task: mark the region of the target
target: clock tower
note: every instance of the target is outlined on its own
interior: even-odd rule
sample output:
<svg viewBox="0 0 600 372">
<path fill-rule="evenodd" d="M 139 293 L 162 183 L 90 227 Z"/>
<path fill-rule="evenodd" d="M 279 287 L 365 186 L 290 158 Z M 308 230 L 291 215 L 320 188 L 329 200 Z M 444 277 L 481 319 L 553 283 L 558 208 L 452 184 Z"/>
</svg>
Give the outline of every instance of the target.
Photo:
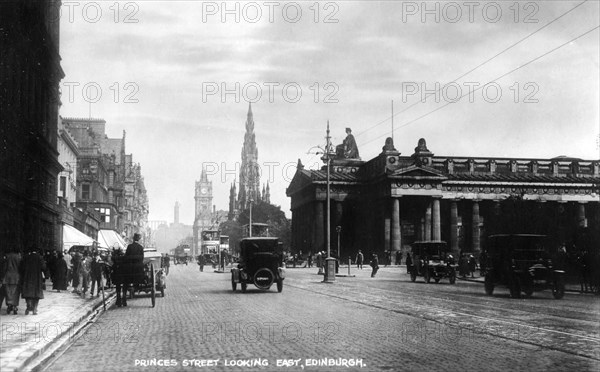
<svg viewBox="0 0 600 372">
<path fill-rule="evenodd" d="M 212 181 L 208 180 L 205 170 L 203 168 L 201 175 L 201 179 L 195 183 L 195 217 L 193 230 L 194 236 L 194 255 L 200 254 L 200 245 L 199 238 L 200 234 L 203 230 L 212 228 L 213 208 L 213 198 Z"/>
</svg>

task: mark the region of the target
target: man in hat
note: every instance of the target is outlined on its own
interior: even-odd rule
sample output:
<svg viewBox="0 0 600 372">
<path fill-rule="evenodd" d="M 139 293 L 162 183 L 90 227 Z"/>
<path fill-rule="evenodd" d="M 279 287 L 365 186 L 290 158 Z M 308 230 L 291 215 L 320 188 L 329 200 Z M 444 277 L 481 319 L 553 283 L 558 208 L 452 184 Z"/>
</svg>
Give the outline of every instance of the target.
<svg viewBox="0 0 600 372">
<path fill-rule="evenodd" d="M 144 267 L 143 263 L 144 253 L 144 248 L 139 242 L 142 236 L 138 233 L 134 233 L 133 238 L 133 242 L 127 246 L 125 254 L 125 260 L 126 264 L 124 270 L 122 266 L 119 270 L 122 270 L 121 286 L 117 285 L 117 298 L 116 303 L 118 307 L 123 306 L 127 306 L 127 291 L 130 285 L 134 283 L 139 283 L 143 281 L 144 273 Z"/>
</svg>

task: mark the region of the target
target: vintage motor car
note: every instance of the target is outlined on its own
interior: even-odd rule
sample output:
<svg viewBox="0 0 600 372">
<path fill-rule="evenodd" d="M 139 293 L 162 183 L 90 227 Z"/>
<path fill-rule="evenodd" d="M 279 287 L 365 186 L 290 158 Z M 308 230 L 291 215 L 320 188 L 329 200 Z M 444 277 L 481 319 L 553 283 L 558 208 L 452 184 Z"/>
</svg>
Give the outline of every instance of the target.
<svg viewBox="0 0 600 372">
<path fill-rule="evenodd" d="M 496 285 L 504 285 L 508 287 L 511 297 L 520 298 L 522 292 L 528 297 L 532 296 L 533 292 L 550 288 L 555 299 L 561 299 L 564 295 L 564 271 L 555 269 L 546 242 L 546 236 L 530 234 L 502 234 L 489 236 L 487 240 L 486 254 L 487 258 L 487 272 L 485 276 L 485 294 L 492 295 Z"/>
<path fill-rule="evenodd" d="M 248 284 L 253 284 L 258 288 L 262 290 L 268 290 L 276 282 L 278 292 L 282 292 L 283 288 L 283 281 L 285 277 L 285 269 L 283 263 L 283 252 L 282 245 L 276 237 L 248 237 L 240 240 L 240 255 L 237 267 L 231 268 L 231 280 L 233 292 L 235 291 L 238 283 L 241 285 L 242 292 L 245 292 Z"/>
<path fill-rule="evenodd" d="M 448 278 L 451 285 L 456 283 L 456 270 L 457 266 L 454 261 L 451 255 L 448 254 L 448 248 L 446 242 L 442 241 L 419 241 L 412 244 L 412 264 L 409 270 L 412 282 L 414 282 L 418 276 L 423 276 L 426 283 L 430 283 L 432 278 L 437 284 L 443 278 Z"/>
</svg>

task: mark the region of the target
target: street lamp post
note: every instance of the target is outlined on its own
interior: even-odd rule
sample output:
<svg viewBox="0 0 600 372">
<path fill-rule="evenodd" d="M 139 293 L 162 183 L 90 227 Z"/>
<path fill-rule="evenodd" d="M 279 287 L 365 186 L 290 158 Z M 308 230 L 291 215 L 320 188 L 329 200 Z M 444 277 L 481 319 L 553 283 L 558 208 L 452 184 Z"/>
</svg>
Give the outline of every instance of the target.
<svg viewBox="0 0 600 372">
<path fill-rule="evenodd" d="M 326 163 L 326 207 L 327 211 L 326 234 L 326 238 L 327 254 L 324 281 L 330 283 L 335 281 L 335 259 L 331 257 L 330 236 L 331 223 L 330 218 L 330 172 L 331 150 L 329 122 L 328 120 L 327 125 L 326 147 L 325 150 L 324 159 Z"/>
</svg>

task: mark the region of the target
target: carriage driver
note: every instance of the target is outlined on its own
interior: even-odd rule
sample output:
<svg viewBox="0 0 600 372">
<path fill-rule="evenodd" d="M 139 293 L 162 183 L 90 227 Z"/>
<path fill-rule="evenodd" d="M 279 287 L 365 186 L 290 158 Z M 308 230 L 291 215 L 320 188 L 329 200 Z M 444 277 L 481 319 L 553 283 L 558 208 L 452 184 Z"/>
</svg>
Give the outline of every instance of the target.
<svg viewBox="0 0 600 372">
<path fill-rule="evenodd" d="M 127 306 L 126 295 L 127 297 L 127 290 L 132 283 L 139 283 L 143 282 L 144 275 L 144 266 L 143 262 L 144 256 L 144 247 L 138 243 L 142 236 L 138 233 L 133 234 L 133 243 L 128 245 L 125 254 L 125 258 L 126 266 L 121 266 L 119 270 L 120 272 L 117 288 L 117 306 Z"/>
</svg>

